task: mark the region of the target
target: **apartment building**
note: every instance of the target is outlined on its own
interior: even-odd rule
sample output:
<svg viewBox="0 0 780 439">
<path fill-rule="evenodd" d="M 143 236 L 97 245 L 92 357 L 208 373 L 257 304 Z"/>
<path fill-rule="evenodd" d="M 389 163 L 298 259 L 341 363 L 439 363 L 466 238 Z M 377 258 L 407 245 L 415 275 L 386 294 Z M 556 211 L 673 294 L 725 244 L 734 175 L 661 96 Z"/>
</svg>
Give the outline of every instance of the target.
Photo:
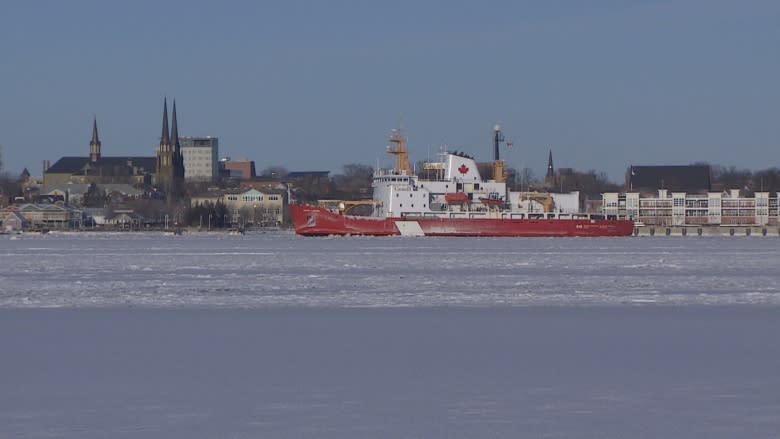
<svg viewBox="0 0 780 439">
<path fill-rule="evenodd" d="M 603 215 L 633 218 L 641 224 L 663 226 L 772 226 L 780 224 L 778 217 L 778 201 L 780 193 L 757 192 L 752 196 L 742 196 L 737 189 L 721 192 L 698 193 L 692 194 L 684 192 L 671 192 L 665 189 L 659 189 L 657 196 L 640 196 L 639 192 L 615 193 L 603 193 Z"/>
</svg>

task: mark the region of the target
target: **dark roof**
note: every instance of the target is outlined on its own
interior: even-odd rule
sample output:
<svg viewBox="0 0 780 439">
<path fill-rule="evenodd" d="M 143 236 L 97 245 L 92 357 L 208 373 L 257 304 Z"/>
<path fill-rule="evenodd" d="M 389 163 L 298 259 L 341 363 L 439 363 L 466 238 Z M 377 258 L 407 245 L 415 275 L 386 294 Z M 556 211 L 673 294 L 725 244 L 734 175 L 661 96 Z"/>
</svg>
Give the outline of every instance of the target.
<svg viewBox="0 0 780 439">
<path fill-rule="evenodd" d="M 684 165 L 682 166 L 631 166 L 628 175 L 628 190 L 642 192 L 664 189 L 671 191 L 695 193 L 709 192 L 711 188 L 710 175 L 710 167 L 706 165 Z"/>
<path fill-rule="evenodd" d="M 147 157 L 129 156 L 127 157 L 102 157 L 97 163 L 103 166 L 117 166 L 126 165 L 130 163 L 135 167 L 143 168 L 145 170 L 149 172 L 156 172 L 157 157 Z"/>
<path fill-rule="evenodd" d="M 101 157 L 95 164 L 91 164 L 89 157 L 62 157 L 45 172 L 51 174 L 55 173 L 60 174 L 72 174 L 83 173 L 86 166 L 88 165 L 92 168 L 102 167 L 103 168 L 113 168 L 119 166 L 125 166 L 130 162 L 136 167 L 142 168 L 148 172 L 155 172 L 156 168 L 156 157 Z"/>
<path fill-rule="evenodd" d="M 289 172 L 286 177 L 289 178 L 293 178 L 316 177 L 328 177 L 330 171 L 296 171 L 292 172 Z"/>
<path fill-rule="evenodd" d="M 62 157 L 50 167 L 46 171 L 46 173 L 56 173 L 60 174 L 62 173 L 73 174 L 83 170 L 84 166 L 89 162 L 89 157 Z"/>
</svg>

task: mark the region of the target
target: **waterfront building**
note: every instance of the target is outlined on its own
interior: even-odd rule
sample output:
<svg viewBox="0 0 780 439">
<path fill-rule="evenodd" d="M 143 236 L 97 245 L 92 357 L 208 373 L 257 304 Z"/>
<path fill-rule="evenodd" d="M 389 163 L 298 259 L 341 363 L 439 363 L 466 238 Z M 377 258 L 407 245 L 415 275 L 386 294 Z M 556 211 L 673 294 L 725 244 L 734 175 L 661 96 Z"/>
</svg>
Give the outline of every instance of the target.
<svg viewBox="0 0 780 439">
<path fill-rule="evenodd" d="M 23 218 L 23 226 L 34 228 L 61 229 L 74 228 L 80 226 L 83 220 L 83 211 L 68 206 L 64 206 L 53 204 L 23 204 L 10 206 L 0 211 L 0 218 L 4 218 L 4 227 L 5 225 L 5 219 L 9 218 L 9 214 Z M 14 221 L 12 217 L 10 221 Z"/>
<path fill-rule="evenodd" d="M 191 207 L 203 204 L 224 204 L 230 212 L 232 217 L 230 222 L 237 224 L 278 225 L 284 222 L 287 199 L 285 191 L 261 191 L 251 188 L 244 190 L 233 190 L 209 192 L 191 197 L 190 202 Z"/>
<path fill-rule="evenodd" d="M 29 226 L 26 219 L 20 214 L 16 211 L 7 211 L 5 212 L 0 212 L 0 231 L 5 232 L 20 231 Z"/>
<path fill-rule="evenodd" d="M 778 214 L 778 201 L 780 193 L 757 192 L 752 196 L 742 196 L 739 190 L 735 189 L 723 192 L 692 193 L 684 192 L 672 192 L 666 189 L 659 189 L 656 196 L 647 196 L 637 192 L 615 193 L 606 193 L 602 195 L 604 215 L 630 218 L 642 224 L 650 226 L 769 226 L 780 225 Z"/>
<path fill-rule="evenodd" d="M 209 181 L 213 180 L 219 176 L 218 147 L 218 138 L 214 137 L 183 137 L 178 140 L 180 140 L 181 150 L 184 166 L 184 179 L 190 181 Z"/>
</svg>

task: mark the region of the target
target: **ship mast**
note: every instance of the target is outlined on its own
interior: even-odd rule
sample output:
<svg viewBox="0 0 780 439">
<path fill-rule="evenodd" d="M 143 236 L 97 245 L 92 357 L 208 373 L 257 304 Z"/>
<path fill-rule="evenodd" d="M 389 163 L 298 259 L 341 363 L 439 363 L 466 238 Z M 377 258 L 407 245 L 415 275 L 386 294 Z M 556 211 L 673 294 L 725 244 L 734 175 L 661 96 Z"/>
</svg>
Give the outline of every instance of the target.
<svg viewBox="0 0 780 439">
<path fill-rule="evenodd" d="M 499 152 L 500 148 L 499 147 L 500 143 L 505 140 L 500 128 L 501 128 L 499 124 L 494 125 L 494 157 L 493 168 L 494 180 L 499 183 L 505 182 L 504 167 L 504 161 L 500 159 Z"/>
<path fill-rule="evenodd" d="M 400 124 L 399 127 L 392 130 L 389 140 L 392 144 L 387 147 L 387 152 L 391 154 L 395 155 L 395 163 L 394 172 L 401 174 L 411 174 L 411 168 L 408 159 L 408 152 L 407 152 L 405 139 L 402 135 Z"/>
</svg>

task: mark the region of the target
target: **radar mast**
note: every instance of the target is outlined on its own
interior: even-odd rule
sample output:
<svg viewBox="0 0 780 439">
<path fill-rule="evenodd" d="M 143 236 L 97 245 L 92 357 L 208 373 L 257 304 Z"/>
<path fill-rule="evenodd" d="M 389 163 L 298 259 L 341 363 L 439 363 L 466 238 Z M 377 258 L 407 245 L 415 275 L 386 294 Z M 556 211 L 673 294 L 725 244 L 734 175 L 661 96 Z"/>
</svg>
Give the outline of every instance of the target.
<svg viewBox="0 0 780 439">
<path fill-rule="evenodd" d="M 394 171 L 397 173 L 410 175 L 411 168 L 408 159 L 408 152 L 406 148 L 406 141 L 402 134 L 402 129 L 400 123 L 398 128 L 392 130 L 389 140 L 392 144 L 387 147 L 387 152 L 395 156 L 395 164 Z"/>
</svg>

